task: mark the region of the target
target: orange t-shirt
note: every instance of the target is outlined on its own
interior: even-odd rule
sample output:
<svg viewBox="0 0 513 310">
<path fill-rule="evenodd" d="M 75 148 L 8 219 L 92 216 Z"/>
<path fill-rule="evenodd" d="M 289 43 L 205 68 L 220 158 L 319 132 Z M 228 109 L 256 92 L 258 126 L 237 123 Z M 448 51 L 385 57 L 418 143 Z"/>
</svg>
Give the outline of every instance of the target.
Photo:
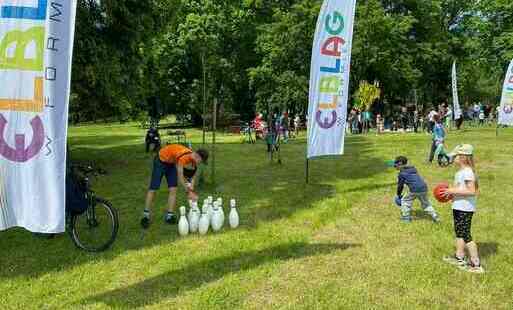
<svg viewBox="0 0 513 310">
<path fill-rule="evenodd" d="M 182 166 L 186 166 L 191 165 L 195 166 L 196 163 L 192 156 L 192 150 L 182 145 L 178 144 L 172 144 L 164 147 L 160 150 L 159 155 L 160 160 L 165 163 L 172 164 L 178 164 Z M 178 162 L 176 161 L 179 157 Z"/>
</svg>

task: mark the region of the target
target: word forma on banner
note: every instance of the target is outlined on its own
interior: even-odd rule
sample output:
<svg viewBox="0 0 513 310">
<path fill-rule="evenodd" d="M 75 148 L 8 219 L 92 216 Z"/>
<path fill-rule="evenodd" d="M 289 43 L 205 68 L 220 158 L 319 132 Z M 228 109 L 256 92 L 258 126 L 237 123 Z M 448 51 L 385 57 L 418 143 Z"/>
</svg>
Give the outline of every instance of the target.
<svg viewBox="0 0 513 310">
<path fill-rule="evenodd" d="M 72 53 L 73 47 L 76 0 L 0 0 L 0 231 L 13 227 L 23 227 L 33 232 L 48 233 L 56 233 L 63 232 L 65 228 L 65 178 L 66 146 Z"/>
<path fill-rule="evenodd" d="M 347 113 L 347 109 L 353 28 L 356 0 L 343 1 L 335 0 L 325 0 L 321 8 L 313 44 L 310 79 L 308 121 L 308 142 L 307 159 L 328 155 L 342 155 L 344 151 L 344 138 Z"/>
<path fill-rule="evenodd" d="M 508 68 L 504 82 L 503 89 L 499 111 L 499 116 L 498 123 L 501 125 L 509 125 L 509 126 L 513 125 L 513 59 Z"/>
</svg>

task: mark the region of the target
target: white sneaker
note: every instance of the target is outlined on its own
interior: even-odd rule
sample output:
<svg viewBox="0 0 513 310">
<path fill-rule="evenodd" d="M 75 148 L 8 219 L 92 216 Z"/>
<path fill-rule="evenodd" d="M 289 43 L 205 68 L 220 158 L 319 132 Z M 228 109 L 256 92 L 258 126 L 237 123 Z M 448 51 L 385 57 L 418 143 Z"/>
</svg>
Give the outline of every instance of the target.
<svg viewBox="0 0 513 310">
<path fill-rule="evenodd" d="M 465 266 L 460 267 L 461 269 L 471 273 L 476 273 L 481 274 L 485 272 L 483 267 L 480 265 L 477 266 L 471 263 Z"/>
<path fill-rule="evenodd" d="M 455 255 L 451 255 L 453 256 L 446 256 L 442 259 L 446 262 L 452 265 L 458 266 L 459 267 L 466 267 L 467 265 L 467 261 L 466 263 L 465 258 L 460 258 Z"/>
</svg>

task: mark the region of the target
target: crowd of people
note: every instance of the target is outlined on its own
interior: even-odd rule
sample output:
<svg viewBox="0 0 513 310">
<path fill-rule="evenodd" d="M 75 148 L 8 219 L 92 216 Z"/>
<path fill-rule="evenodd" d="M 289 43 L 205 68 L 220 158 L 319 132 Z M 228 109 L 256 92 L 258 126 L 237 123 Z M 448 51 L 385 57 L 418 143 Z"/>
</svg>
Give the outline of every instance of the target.
<svg viewBox="0 0 513 310">
<path fill-rule="evenodd" d="M 394 132 L 400 131 L 407 132 L 407 131 L 432 133 L 435 122 L 434 115 L 438 115 L 446 128 L 450 128 L 453 120 L 456 127 L 459 130 L 465 121 L 474 126 L 484 126 L 492 123 L 497 117 L 495 107 L 489 104 L 477 103 L 472 105 L 466 104 L 459 118 L 455 119 L 454 111 L 452 110 L 451 106 L 444 102 L 429 110 L 423 111 L 419 109 L 402 106 L 399 112 L 390 113 L 386 116 L 381 113 L 375 113 L 365 110 L 361 110 L 355 107 L 351 109 L 348 114 L 346 131 L 350 133 L 355 134 L 363 134 L 368 133 L 373 127 L 378 135 L 388 130 Z"/>
<path fill-rule="evenodd" d="M 289 139 L 297 136 L 302 126 L 303 122 L 300 116 L 297 113 L 294 118 L 289 117 L 289 112 L 285 111 L 279 115 L 277 113 L 270 115 L 266 120 L 262 113 L 257 113 L 255 117 L 251 122 L 250 127 L 255 133 L 257 139 L 268 140 L 268 151 L 270 151 L 270 145 L 278 138 L 282 138 L 285 143 L 287 143 Z"/>
</svg>

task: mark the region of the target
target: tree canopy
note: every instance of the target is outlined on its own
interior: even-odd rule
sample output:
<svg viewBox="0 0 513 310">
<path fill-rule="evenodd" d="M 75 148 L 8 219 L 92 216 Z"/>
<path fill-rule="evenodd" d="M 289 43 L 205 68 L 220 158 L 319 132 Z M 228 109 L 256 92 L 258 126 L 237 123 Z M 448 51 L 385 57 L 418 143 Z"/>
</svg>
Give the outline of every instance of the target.
<svg viewBox="0 0 513 310">
<path fill-rule="evenodd" d="M 189 114 L 196 123 L 201 121 L 204 89 L 208 103 L 214 97 L 219 99 L 225 112 L 240 114 L 243 119 L 249 119 L 257 111 L 288 110 L 294 113 L 306 113 L 308 101 L 308 86 L 312 43 L 321 0 L 125 0 L 79 0 L 78 4 L 70 113 L 73 122 L 107 119 L 126 120 L 141 117 L 147 109 L 147 97 L 158 96 L 163 104 L 165 113 Z M 450 100 L 450 69 L 453 61 L 457 61 L 461 102 L 485 101 L 497 105 L 505 69 L 513 56 L 513 24 L 508 22 L 513 19 L 513 3 L 509 0 L 358 0 L 356 10 L 351 70 L 351 93 L 355 101 L 360 81 L 378 81 L 381 89 L 381 107 L 389 109 L 411 102 L 414 90 L 420 104 L 427 106 Z"/>
</svg>

